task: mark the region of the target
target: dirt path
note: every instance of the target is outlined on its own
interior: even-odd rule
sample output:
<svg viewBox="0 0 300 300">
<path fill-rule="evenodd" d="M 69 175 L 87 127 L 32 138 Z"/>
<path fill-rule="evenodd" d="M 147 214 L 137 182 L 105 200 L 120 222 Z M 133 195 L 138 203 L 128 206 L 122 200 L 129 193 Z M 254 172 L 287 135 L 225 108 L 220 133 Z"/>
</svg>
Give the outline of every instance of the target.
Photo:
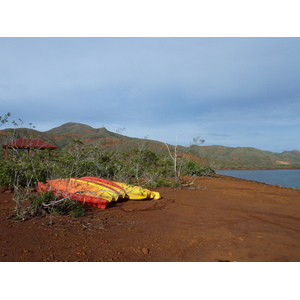
<svg viewBox="0 0 300 300">
<path fill-rule="evenodd" d="M 163 188 L 157 189 L 163 197 L 160 201 L 130 201 L 118 202 L 104 210 L 90 207 L 84 217 L 74 218 L 67 216 L 58 216 L 33 218 L 24 222 L 17 221 L 12 218 L 13 203 L 11 193 L 0 193 L 0 261 L 5 262 L 82 261 L 93 262 L 110 261 L 145 262 L 173 262 L 182 261 L 186 262 L 247 261 L 257 262 L 268 261 L 300 261 L 300 191 L 222 176 L 211 178 L 200 178 L 193 188 Z"/>
</svg>

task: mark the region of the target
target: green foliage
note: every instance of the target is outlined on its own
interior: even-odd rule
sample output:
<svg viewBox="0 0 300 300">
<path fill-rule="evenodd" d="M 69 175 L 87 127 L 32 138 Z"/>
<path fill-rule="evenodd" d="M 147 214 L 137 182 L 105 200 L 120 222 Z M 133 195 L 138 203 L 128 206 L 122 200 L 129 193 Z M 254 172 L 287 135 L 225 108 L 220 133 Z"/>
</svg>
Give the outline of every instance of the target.
<svg viewBox="0 0 300 300">
<path fill-rule="evenodd" d="M 13 177 L 11 169 L 9 164 L 5 161 L 1 161 L 0 164 L 0 186 L 12 186 L 12 181 Z"/>
<path fill-rule="evenodd" d="M 15 194 L 14 199 L 16 203 L 15 211 L 17 219 L 21 220 L 25 220 L 31 217 L 40 215 L 44 213 L 64 215 L 68 214 L 74 217 L 79 217 L 84 216 L 85 212 L 84 207 L 80 204 L 68 198 L 62 199 L 58 199 L 53 193 L 48 191 L 40 193 L 31 193 L 29 189 L 17 187 L 15 190 Z"/>
<path fill-rule="evenodd" d="M 47 191 L 48 192 L 45 192 L 37 194 L 32 194 L 29 199 L 31 203 L 33 212 L 33 215 L 38 215 L 45 211 L 50 212 L 46 209 L 45 208 L 45 204 L 47 205 L 53 201 L 57 200 L 56 199 L 55 195 L 51 192 Z"/>
<path fill-rule="evenodd" d="M 199 176 L 214 174 L 214 170 L 208 166 L 203 166 L 193 161 L 187 161 L 183 155 L 177 151 L 180 147 L 175 146 L 172 153 L 172 147 L 167 146 L 169 154 L 160 153 L 147 149 L 148 141 L 137 144 L 136 148 L 124 151 L 119 148 L 117 143 L 114 151 L 105 151 L 101 148 L 101 144 L 85 144 L 78 138 L 53 155 L 47 150 L 29 149 L 9 149 L 8 159 L 4 159 L 3 152 L 0 161 L 0 186 L 14 187 L 15 214 L 17 219 L 22 220 L 45 213 L 65 215 L 69 214 L 74 217 L 84 216 L 85 211 L 83 206 L 67 198 L 60 199 L 51 192 L 37 193 L 33 191 L 38 182 L 45 182 L 52 179 L 73 177 L 94 176 L 116 181 L 139 184 L 141 179 L 146 186 L 152 187 L 169 186 L 177 186 L 180 173 L 188 175 Z M 31 137 L 36 133 L 31 129 L 15 128 L 24 123 L 20 118 L 18 122 L 12 121 L 15 129 L 9 132 L 7 139 L 13 140 L 17 138 Z M 70 123 L 65 125 L 70 133 L 77 131 L 78 124 Z M 0 118 L 0 125 L 7 123 L 10 113 Z M 100 134 L 111 137 L 110 133 L 103 127 Z M 194 144 L 204 141 L 197 138 L 193 140 Z M 85 126 L 93 138 L 92 128 Z M 116 138 L 121 138 L 120 132 L 113 135 Z M 175 175 L 175 180 L 165 179 L 171 178 Z"/>
<path fill-rule="evenodd" d="M 11 113 L 9 113 L 5 114 L 2 118 L 2 116 L 0 116 L 0 126 L 8 122 L 8 119 L 11 115 Z"/>
<path fill-rule="evenodd" d="M 188 160 L 185 165 L 183 169 L 183 173 L 186 175 L 197 176 L 210 176 L 216 173 L 215 172 L 215 171 L 211 166 L 207 165 L 203 165 L 193 160 Z"/>
<path fill-rule="evenodd" d="M 153 185 L 153 187 L 170 187 L 174 186 L 175 183 L 170 180 L 166 178 L 162 178 L 160 179 L 159 179 L 151 185 Z"/>
<path fill-rule="evenodd" d="M 85 210 L 83 206 L 82 206 L 78 203 L 73 203 L 72 207 L 71 205 L 70 215 L 75 218 L 81 217 L 85 215 Z"/>
<path fill-rule="evenodd" d="M 25 150 L 19 150 L 15 149 L 11 150 L 8 159 L 0 161 L 0 186 L 9 186 L 35 187 L 38 182 L 45 182 L 52 179 L 73 177 L 94 176 L 116 181 L 120 181 L 129 183 L 134 178 L 138 183 L 141 178 L 151 186 L 156 186 L 155 182 L 162 178 L 174 176 L 173 163 L 171 158 L 163 154 L 159 155 L 148 149 L 143 150 L 137 149 L 126 152 L 103 152 L 99 148 L 95 147 L 80 145 L 76 142 L 76 147 L 67 148 L 57 152 L 55 157 L 50 156 L 48 151 L 35 150 L 29 153 Z M 183 157 L 178 156 L 182 175 L 207 176 L 214 174 L 214 169 L 207 165 L 202 165 L 193 160 L 188 160 Z"/>
<path fill-rule="evenodd" d="M 45 182 L 53 172 L 55 165 L 49 158 L 49 154 L 43 151 L 34 151 L 31 155 L 25 150 L 17 150 L 19 151 L 13 149 L 10 154 L 9 159 L 0 161 L 0 185 L 5 186 L 13 186 L 17 185 L 22 186 L 28 186 L 33 187 L 39 182 Z"/>
<path fill-rule="evenodd" d="M 63 201 L 58 200 L 50 202 L 49 204 L 51 205 L 45 207 L 48 209 L 46 211 L 49 213 L 55 213 L 61 215 L 68 215 L 68 214 L 74 217 L 77 217 L 84 216 L 85 212 L 85 210 L 83 206 L 78 203 L 71 200 L 67 198 Z"/>
<path fill-rule="evenodd" d="M 14 187 L 15 214 L 18 219 L 25 220 L 33 216 L 39 215 L 44 213 L 69 214 L 74 217 L 78 217 L 84 215 L 85 211 L 81 205 L 69 199 L 59 199 L 51 193 L 33 193 L 32 189 L 36 186 L 38 182 L 45 182 L 52 179 L 61 178 L 92 176 L 104 178 L 115 181 L 140 184 L 141 179 L 144 185 L 150 187 L 175 186 L 179 185 L 178 180 L 171 180 L 165 179 L 174 177 L 174 162 L 170 156 L 163 154 L 158 154 L 149 149 L 145 149 L 141 147 L 128 151 L 104 151 L 97 145 L 87 145 L 77 140 L 70 145 L 52 155 L 46 150 L 39 150 L 31 149 L 30 151 L 19 149 L 10 149 L 8 159 L 4 159 L 0 160 L 0 186 L 7 186 Z M 184 159 L 186 158 L 179 155 L 176 158 L 183 175 L 204 176 L 210 175 L 215 172 L 211 167 L 201 165 L 194 161 Z"/>
</svg>

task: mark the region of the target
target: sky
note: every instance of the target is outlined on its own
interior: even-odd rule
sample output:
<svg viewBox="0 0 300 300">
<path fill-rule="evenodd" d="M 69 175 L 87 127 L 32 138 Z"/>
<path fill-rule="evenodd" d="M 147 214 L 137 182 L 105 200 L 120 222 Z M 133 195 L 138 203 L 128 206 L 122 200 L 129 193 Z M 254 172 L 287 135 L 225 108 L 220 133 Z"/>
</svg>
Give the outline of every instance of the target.
<svg viewBox="0 0 300 300">
<path fill-rule="evenodd" d="M 232 147 L 252 147 L 275 152 L 300 149 L 299 139 L 300 135 L 300 38 L 276 37 L 181 37 L 68 37 L 42 37 L 0 37 L 0 115 L 11 112 L 10 121 L 21 119 L 26 128 L 32 123 L 38 131 L 46 131 L 68 122 L 78 122 L 97 128 L 104 127 L 113 132 L 122 130 L 122 134 L 133 137 L 144 138 L 175 144 L 188 145 L 195 136 L 205 140 L 204 145 L 220 145 Z M 14 126 L 8 122 L 2 129 Z"/>
</svg>

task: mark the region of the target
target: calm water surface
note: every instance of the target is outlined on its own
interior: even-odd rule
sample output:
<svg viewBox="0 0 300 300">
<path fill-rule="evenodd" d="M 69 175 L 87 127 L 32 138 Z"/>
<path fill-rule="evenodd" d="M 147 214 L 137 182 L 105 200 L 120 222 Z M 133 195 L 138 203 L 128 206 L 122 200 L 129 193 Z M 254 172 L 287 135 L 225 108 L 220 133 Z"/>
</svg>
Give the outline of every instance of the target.
<svg viewBox="0 0 300 300">
<path fill-rule="evenodd" d="M 223 170 L 216 172 L 219 174 L 243 179 L 252 180 L 269 184 L 275 185 L 279 185 L 283 187 L 294 188 L 300 189 L 300 170 L 287 170 L 282 170 Z"/>
</svg>

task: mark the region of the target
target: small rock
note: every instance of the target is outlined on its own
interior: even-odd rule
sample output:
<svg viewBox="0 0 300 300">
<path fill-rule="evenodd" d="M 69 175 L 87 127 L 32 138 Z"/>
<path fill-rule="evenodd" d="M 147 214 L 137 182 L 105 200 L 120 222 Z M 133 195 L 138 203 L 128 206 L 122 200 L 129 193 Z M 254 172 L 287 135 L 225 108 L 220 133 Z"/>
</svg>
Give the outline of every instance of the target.
<svg viewBox="0 0 300 300">
<path fill-rule="evenodd" d="M 143 249 L 141 250 L 144 255 L 145 253 L 145 255 L 149 253 L 149 249 L 145 248 L 141 248 Z"/>
</svg>

